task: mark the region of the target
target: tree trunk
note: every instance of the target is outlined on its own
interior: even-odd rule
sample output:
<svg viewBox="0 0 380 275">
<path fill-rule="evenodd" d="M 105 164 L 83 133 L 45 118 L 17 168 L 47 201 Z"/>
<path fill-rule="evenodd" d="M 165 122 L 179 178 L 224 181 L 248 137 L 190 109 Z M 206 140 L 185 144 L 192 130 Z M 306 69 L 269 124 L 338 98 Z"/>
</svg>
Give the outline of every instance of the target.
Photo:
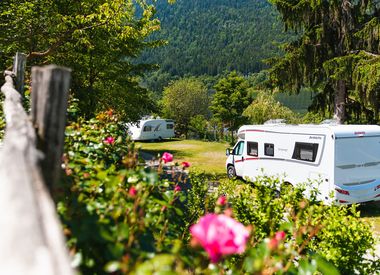
<svg viewBox="0 0 380 275">
<path fill-rule="evenodd" d="M 338 124 L 342 124 L 345 122 L 346 116 L 346 109 L 345 111 L 346 105 L 346 99 L 347 91 L 346 84 L 344 80 L 338 80 L 336 84 L 336 89 L 334 97 L 334 117 L 337 121 Z"/>
</svg>

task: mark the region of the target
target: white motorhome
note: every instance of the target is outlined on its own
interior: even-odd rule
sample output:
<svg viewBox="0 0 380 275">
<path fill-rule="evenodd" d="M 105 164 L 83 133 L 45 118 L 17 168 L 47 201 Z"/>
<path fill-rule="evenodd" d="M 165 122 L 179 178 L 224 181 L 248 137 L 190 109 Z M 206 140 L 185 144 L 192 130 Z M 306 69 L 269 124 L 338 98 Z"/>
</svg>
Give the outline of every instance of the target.
<svg viewBox="0 0 380 275">
<path fill-rule="evenodd" d="M 146 140 L 161 140 L 167 138 L 172 138 L 175 136 L 174 129 L 174 121 L 169 119 L 151 118 L 145 118 L 134 124 L 127 124 L 128 132 L 133 140 L 137 140 L 141 141 Z"/>
<path fill-rule="evenodd" d="M 310 179 L 313 182 L 319 182 L 317 187 L 320 193 L 320 199 L 328 202 L 334 200 L 338 203 L 344 204 L 359 203 L 380 200 L 380 126 L 374 125 L 294 125 L 279 124 L 275 125 L 250 125 L 242 126 L 238 131 L 238 140 L 232 151 L 227 149 L 228 157 L 226 163 L 227 173 L 230 178 L 236 176 L 253 180 L 258 176 L 266 175 L 279 177 L 285 182 L 295 185 L 305 183 Z"/>
</svg>

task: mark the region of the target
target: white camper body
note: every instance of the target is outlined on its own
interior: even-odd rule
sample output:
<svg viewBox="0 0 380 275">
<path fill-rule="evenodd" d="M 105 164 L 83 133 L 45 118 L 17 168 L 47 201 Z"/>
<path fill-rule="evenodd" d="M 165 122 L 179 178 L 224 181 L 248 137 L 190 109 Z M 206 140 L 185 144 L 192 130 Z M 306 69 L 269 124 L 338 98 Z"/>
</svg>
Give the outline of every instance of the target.
<svg viewBox="0 0 380 275">
<path fill-rule="evenodd" d="M 137 140 L 141 141 L 146 140 L 161 140 L 167 138 L 172 138 L 175 136 L 174 129 L 174 121 L 167 119 L 158 119 L 149 118 L 145 119 L 141 119 L 138 123 L 134 124 L 127 124 L 129 134 L 131 135 L 132 140 Z"/>
<path fill-rule="evenodd" d="M 253 180 L 258 176 L 266 175 L 280 177 L 283 181 L 294 185 L 310 182 L 314 183 L 320 194 L 320 199 L 328 202 L 333 201 L 340 203 L 360 203 L 370 201 L 380 200 L 380 126 L 374 125 L 285 125 L 250 125 L 242 126 L 238 132 L 238 140 L 232 152 L 227 152 L 228 157 L 226 163 L 227 172 L 229 177 L 237 176 Z"/>
</svg>

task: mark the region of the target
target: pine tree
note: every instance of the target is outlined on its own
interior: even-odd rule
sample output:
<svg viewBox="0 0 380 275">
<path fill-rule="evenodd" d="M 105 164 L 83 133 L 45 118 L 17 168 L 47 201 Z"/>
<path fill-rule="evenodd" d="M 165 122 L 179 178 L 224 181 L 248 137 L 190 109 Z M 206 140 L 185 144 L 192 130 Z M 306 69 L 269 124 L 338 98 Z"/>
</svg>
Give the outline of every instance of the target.
<svg viewBox="0 0 380 275">
<path fill-rule="evenodd" d="M 369 75 L 374 74 L 379 62 L 379 23 L 378 19 L 379 9 L 379 0 L 336 0 L 332 1 L 324 0 L 271 0 L 281 14 L 286 29 L 296 30 L 302 33 L 297 41 L 290 43 L 285 47 L 286 55 L 282 58 L 272 60 L 271 77 L 272 84 L 281 88 L 295 91 L 299 91 L 302 86 L 311 86 L 321 92 L 315 99 L 315 105 L 320 109 L 328 109 L 341 124 L 347 119 L 352 121 L 361 119 L 361 112 L 365 112 L 365 121 L 371 120 L 371 115 L 378 121 L 378 105 L 375 99 L 379 97 L 379 90 L 378 79 L 370 85 L 366 85 Z M 359 94 L 365 94 L 366 98 L 355 96 Z M 352 115 L 357 114 L 356 119 Z"/>
</svg>

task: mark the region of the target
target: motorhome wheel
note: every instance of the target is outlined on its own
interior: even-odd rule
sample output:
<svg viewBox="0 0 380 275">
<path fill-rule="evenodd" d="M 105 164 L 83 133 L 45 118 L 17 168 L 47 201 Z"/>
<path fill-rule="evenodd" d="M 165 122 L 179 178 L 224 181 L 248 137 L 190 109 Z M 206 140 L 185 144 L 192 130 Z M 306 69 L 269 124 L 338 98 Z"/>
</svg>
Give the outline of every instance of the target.
<svg viewBox="0 0 380 275">
<path fill-rule="evenodd" d="M 228 165 L 227 172 L 228 178 L 231 179 L 235 177 L 236 177 L 236 172 L 234 166 L 230 165 L 229 167 Z"/>
</svg>

